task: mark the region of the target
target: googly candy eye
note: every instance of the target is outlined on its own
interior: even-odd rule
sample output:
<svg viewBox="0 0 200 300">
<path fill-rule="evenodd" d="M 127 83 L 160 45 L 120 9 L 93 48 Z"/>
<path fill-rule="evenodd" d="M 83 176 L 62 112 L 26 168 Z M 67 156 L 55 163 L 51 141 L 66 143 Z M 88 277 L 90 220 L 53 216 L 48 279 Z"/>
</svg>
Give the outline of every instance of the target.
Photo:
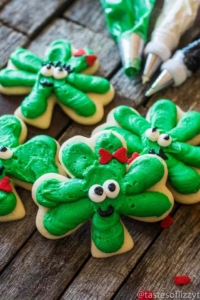
<svg viewBox="0 0 200 300">
<path fill-rule="evenodd" d="M 8 159 L 12 157 L 13 153 L 10 149 L 4 146 L 0 146 L 0 159 Z"/>
<path fill-rule="evenodd" d="M 171 137 L 167 134 L 161 134 L 158 139 L 157 142 L 161 147 L 168 147 L 172 142 L 172 141 Z"/>
<path fill-rule="evenodd" d="M 146 133 L 147 138 L 153 142 L 157 141 L 159 137 L 159 132 L 157 128 L 158 127 L 153 127 L 155 128 L 150 128 L 146 130 L 145 135 Z"/>
<path fill-rule="evenodd" d="M 96 184 L 92 186 L 91 186 L 89 190 L 89 197 L 92 201 L 97 203 L 100 202 L 104 201 L 106 197 L 106 195 L 104 191 L 103 187 L 97 184 Z"/>
<path fill-rule="evenodd" d="M 50 63 L 43 65 L 42 69 L 41 67 L 40 73 L 44 76 L 48 77 L 52 77 L 54 72 L 54 66 Z"/>
<path fill-rule="evenodd" d="M 53 76 L 55 79 L 62 79 L 66 77 L 67 77 L 68 73 L 67 70 L 61 67 L 57 67 L 54 69 Z"/>
<path fill-rule="evenodd" d="M 104 190 L 107 197 L 110 198 L 116 198 L 118 196 L 120 189 L 118 182 L 117 182 L 114 180 L 108 180 L 104 182 L 103 187 Z"/>
</svg>

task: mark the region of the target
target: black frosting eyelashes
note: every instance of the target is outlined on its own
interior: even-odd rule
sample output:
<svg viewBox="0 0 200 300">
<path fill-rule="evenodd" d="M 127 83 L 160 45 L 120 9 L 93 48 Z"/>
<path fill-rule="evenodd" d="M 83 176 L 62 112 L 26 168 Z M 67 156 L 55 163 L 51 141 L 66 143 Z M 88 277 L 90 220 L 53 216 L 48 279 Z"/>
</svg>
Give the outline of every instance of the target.
<svg viewBox="0 0 200 300">
<path fill-rule="evenodd" d="M 46 66 L 48 70 L 49 69 L 52 67 L 50 66 L 59 67 L 60 72 L 61 71 L 65 70 L 69 73 L 70 73 L 74 72 L 74 68 L 69 65 L 68 66 L 65 62 L 63 65 L 60 61 L 56 62 L 44 62 L 43 61 L 42 66 Z"/>
</svg>

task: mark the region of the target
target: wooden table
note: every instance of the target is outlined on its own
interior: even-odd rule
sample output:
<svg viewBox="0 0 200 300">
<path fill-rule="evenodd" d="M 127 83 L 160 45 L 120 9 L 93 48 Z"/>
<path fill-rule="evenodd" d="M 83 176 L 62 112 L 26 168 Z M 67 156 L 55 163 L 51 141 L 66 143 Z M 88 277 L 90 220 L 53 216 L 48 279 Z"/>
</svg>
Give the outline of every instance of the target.
<svg viewBox="0 0 200 300">
<path fill-rule="evenodd" d="M 35 220 L 37 209 L 31 198 L 30 192 L 19 188 L 18 191 L 24 203 L 27 213 L 26 217 L 19 221 L 0 224 L 0 300 L 17 299 L 21 300 L 42 299 L 48 300 L 55 299 L 137 299 L 138 290 L 149 290 L 154 292 L 157 299 L 200 299 L 200 294 L 193 295 L 188 293 L 200 293 L 200 204 L 191 206 L 177 205 L 173 211 L 174 223 L 169 229 L 162 230 L 159 224 L 146 224 L 126 217 L 124 221 L 135 242 L 135 246 L 133 250 L 125 254 L 107 259 L 95 259 L 90 256 L 90 224 L 86 224 L 73 235 L 57 241 L 47 240 L 36 231 Z M 150 99 L 145 99 L 143 91 L 147 89 L 148 85 L 142 86 L 140 78 L 130 80 L 123 75 L 118 51 L 114 42 L 110 37 L 106 28 L 102 11 L 98 0 L 79 0 L 75 1 L 65 0 L 0 0 L 0 67 L 5 66 L 7 59 L 16 46 L 25 46 L 39 55 L 43 54 L 46 46 L 55 39 L 64 38 L 71 40 L 76 47 L 88 46 L 98 54 L 101 64 L 100 69 L 98 73 L 110 79 L 116 90 L 115 100 L 106 108 L 106 114 L 115 106 L 123 103 L 139 109 L 143 115 L 151 103 L 160 98 L 170 98 L 185 110 L 195 109 L 200 112 L 200 75 L 198 74 L 189 79 L 184 85 L 178 88 L 171 88 L 164 92 L 157 94 Z M 56 107 L 50 129 L 43 131 L 29 126 L 29 138 L 36 134 L 45 133 L 57 138 L 61 144 L 68 138 L 77 134 L 89 136 L 94 126 L 80 126 L 70 120 L 60 109 Z M 0 114 L 13 113 L 23 97 L 16 97 L 0 96 Z M 191 284 L 181 287 L 174 286 L 173 279 L 175 275 L 187 275 L 191 277 Z M 172 293 L 169 297 L 160 293 Z M 159 4 L 154 11 L 159 10 Z"/>
</svg>

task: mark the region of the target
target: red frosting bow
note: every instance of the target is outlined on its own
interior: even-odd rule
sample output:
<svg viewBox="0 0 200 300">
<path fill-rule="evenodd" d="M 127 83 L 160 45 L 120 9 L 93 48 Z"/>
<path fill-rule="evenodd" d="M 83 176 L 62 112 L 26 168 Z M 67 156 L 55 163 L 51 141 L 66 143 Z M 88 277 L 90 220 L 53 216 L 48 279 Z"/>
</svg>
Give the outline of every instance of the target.
<svg viewBox="0 0 200 300">
<path fill-rule="evenodd" d="M 5 177 L 1 180 L 0 181 L 0 190 L 6 192 L 11 192 L 12 190 L 12 186 L 10 185 L 10 181 L 9 177 L 5 176 L 7 177 Z"/>
<path fill-rule="evenodd" d="M 130 164 L 133 160 L 137 158 L 140 155 L 136 152 L 135 151 L 129 159 L 127 156 L 127 149 L 123 147 L 121 147 L 112 154 L 107 150 L 103 148 L 102 147 L 99 151 L 100 156 L 99 163 L 101 164 L 105 164 L 109 163 L 112 159 L 115 159 L 122 163 L 126 163 Z"/>
<path fill-rule="evenodd" d="M 84 56 L 85 54 L 85 58 L 86 60 L 88 65 L 91 66 L 92 66 L 97 58 L 97 56 L 93 54 L 88 54 L 88 56 L 83 48 L 80 48 L 74 52 L 73 55 L 76 56 Z"/>
</svg>

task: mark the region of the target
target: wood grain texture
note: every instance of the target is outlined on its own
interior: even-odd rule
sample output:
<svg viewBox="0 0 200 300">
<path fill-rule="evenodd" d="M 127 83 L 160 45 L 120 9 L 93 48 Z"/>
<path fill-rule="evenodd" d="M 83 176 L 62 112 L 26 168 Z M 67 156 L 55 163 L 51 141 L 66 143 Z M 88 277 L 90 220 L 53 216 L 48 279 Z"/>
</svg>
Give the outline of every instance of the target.
<svg viewBox="0 0 200 300">
<path fill-rule="evenodd" d="M 11 0 L 0 0 L 0 9 L 4 8 L 2 7 L 4 6 Z"/>
<path fill-rule="evenodd" d="M 137 292 L 141 290 L 148 290 L 157 293 L 175 293 L 176 291 L 185 292 L 199 292 L 200 280 L 199 282 L 200 266 L 199 262 L 200 258 L 200 204 L 196 205 L 182 206 L 175 216 L 174 222 L 172 226 L 163 232 L 149 250 L 138 266 L 134 269 L 126 283 L 122 287 L 114 299 L 137 299 Z M 191 284 L 181 287 L 176 286 L 173 282 L 174 277 L 178 275 L 188 275 L 191 279 Z M 185 299 L 181 296 L 172 296 L 171 299 Z M 157 296 L 156 299 L 162 299 L 161 296 Z M 188 296 L 186 299 L 190 299 Z"/>
<path fill-rule="evenodd" d="M 88 226 L 84 226 L 84 227 L 71 236 L 60 240 L 55 241 L 46 239 L 36 232 L 23 248 L 1 276 L 0 283 L 1 299 L 11 300 L 15 299 L 34 300 L 36 299 L 41 300 L 47 300 L 57 299 L 64 289 L 66 284 L 68 284 L 77 271 L 81 268 L 82 264 L 88 256 L 90 252 L 90 235 Z"/>
<path fill-rule="evenodd" d="M 22 219 L 17 221 L 1 223 L 0 224 L 0 273 L 6 265 L 14 256 L 18 250 L 19 250 L 35 229 L 35 219 L 37 208 L 33 201 L 31 197 L 30 192 L 23 190 L 25 189 L 17 188 L 18 193 L 21 199 L 23 199 L 23 203 L 26 210 L 26 216 Z"/>
<path fill-rule="evenodd" d="M 24 45 L 27 41 L 28 40 L 27 37 L 20 33 L 15 31 L 8 27 L 4 25 L 0 22 L 0 39 L 1 43 L 0 50 L 0 68 L 2 68 L 6 63 L 11 52 L 18 46 Z"/>
<path fill-rule="evenodd" d="M 96 32 L 99 32 L 104 34 L 104 36 L 110 37 L 109 31 L 108 30 L 106 26 L 105 17 L 99 0 L 77 0 L 65 11 L 64 15 L 66 18 L 78 23 L 91 29 Z"/>
<path fill-rule="evenodd" d="M 24 0 L 13 0 L 5 6 L 0 13 L 0 19 L 3 23 L 7 24 L 11 27 L 25 34 L 30 36 L 34 34 L 49 21 L 52 17 L 57 15 L 65 10 L 71 1 L 72 0 L 50 0 L 52 1 L 46 0 L 41 1 L 39 0 L 30 1 Z"/>
<path fill-rule="evenodd" d="M 138 262 L 142 256 L 146 252 L 148 248 L 161 230 L 159 224 L 147 224 L 127 218 L 123 218 L 124 223 L 133 238 L 135 244 L 134 248 L 130 251 L 124 254 L 106 259 L 100 259 L 90 258 L 89 260 L 75 279 L 68 288 L 65 293 L 61 299 L 63 300 L 67 300 L 71 299 L 76 300 L 83 300 L 98 299 L 102 300 L 111 299 L 114 294 L 129 273 Z"/>
</svg>

